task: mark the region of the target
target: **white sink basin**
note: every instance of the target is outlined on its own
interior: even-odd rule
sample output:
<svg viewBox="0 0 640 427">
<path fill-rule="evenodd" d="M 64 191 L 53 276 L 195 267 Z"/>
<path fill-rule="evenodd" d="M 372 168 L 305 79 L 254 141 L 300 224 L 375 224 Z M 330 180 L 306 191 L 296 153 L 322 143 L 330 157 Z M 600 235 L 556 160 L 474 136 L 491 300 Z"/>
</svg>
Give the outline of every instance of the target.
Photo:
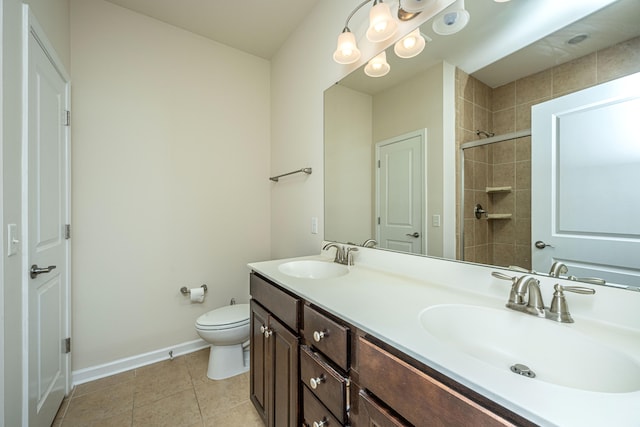
<svg viewBox="0 0 640 427">
<path fill-rule="evenodd" d="M 293 261 L 282 264 L 278 267 L 279 271 L 291 277 L 313 279 L 328 279 L 338 277 L 345 275 L 349 272 L 347 266 L 333 262 L 328 261 L 306 260 L 301 260 L 299 261 Z"/>
<path fill-rule="evenodd" d="M 436 339 L 462 353 L 507 372 L 516 364 L 524 365 L 535 373 L 535 378 L 528 378 L 527 381 L 541 381 L 557 385 L 581 390 L 610 393 L 626 393 L 640 390 L 640 363 L 631 357 L 570 328 L 566 325 L 516 312 L 478 306 L 453 304 L 429 307 L 421 312 L 420 319 L 423 328 Z"/>
</svg>

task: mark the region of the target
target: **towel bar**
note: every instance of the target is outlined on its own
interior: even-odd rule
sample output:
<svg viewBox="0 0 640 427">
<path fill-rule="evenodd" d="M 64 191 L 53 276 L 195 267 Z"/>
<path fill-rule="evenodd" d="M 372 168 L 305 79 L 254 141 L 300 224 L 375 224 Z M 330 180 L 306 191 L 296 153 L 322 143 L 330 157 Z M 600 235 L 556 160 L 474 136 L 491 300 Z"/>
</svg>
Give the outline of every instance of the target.
<svg viewBox="0 0 640 427">
<path fill-rule="evenodd" d="M 308 168 L 303 168 L 298 170 L 283 174 L 271 177 L 269 179 L 275 182 L 279 182 L 279 178 L 290 175 L 298 173 L 312 174 L 312 168 L 310 167 L 306 167 Z"/>
</svg>

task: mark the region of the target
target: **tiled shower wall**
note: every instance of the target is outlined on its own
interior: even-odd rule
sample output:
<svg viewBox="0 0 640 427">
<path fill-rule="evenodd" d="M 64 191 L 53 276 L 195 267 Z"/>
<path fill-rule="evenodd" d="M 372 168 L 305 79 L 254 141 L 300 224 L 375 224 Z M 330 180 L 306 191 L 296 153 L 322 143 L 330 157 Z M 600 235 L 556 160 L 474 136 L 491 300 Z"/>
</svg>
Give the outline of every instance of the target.
<svg viewBox="0 0 640 427">
<path fill-rule="evenodd" d="M 457 187 L 457 236 L 460 243 L 460 200 L 464 196 L 464 259 L 468 261 L 504 266 L 515 265 L 531 269 L 531 137 L 518 139 L 465 150 L 464 179 L 464 193 Z M 499 135 L 531 128 L 531 106 L 576 91 L 640 71 L 640 37 L 638 37 L 493 89 L 471 76 L 458 69 L 456 75 L 456 106 L 457 182 L 462 178 L 459 157 L 461 144 L 481 139 L 476 134 L 477 129 Z M 474 206 L 479 202 L 488 213 L 511 213 L 513 218 L 497 220 L 475 219 Z M 512 186 L 512 192 L 487 195 L 487 186 Z M 459 243 L 457 259 L 462 259 Z"/>
</svg>

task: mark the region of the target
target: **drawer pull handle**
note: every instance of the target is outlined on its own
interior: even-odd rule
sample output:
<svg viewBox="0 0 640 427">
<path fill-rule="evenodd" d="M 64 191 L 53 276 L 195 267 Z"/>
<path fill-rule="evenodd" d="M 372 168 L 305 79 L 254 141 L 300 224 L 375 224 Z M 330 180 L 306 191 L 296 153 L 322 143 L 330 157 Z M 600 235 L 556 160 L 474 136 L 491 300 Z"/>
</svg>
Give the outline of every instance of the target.
<svg viewBox="0 0 640 427">
<path fill-rule="evenodd" d="M 316 421 L 313 422 L 313 427 L 323 427 L 327 425 L 327 421 L 326 418 L 321 421 L 320 422 Z"/>
<path fill-rule="evenodd" d="M 316 378 L 311 378 L 309 381 L 310 385 L 312 389 L 316 389 L 318 386 L 319 385 L 325 381 L 325 378 L 323 374 Z"/>
<path fill-rule="evenodd" d="M 325 332 L 327 331 L 314 331 L 313 333 L 313 337 L 315 342 L 319 342 L 325 337 L 329 335 Z"/>
</svg>

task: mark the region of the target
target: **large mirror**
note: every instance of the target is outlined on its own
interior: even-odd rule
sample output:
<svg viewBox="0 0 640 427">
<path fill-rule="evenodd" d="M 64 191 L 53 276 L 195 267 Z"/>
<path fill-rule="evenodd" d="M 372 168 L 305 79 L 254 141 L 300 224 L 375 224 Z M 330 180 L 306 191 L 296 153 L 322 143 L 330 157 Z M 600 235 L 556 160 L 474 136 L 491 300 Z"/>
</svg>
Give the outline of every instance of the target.
<svg viewBox="0 0 640 427">
<path fill-rule="evenodd" d="M 531 238 L 531 106 L 640 71 L 640 2 L 636 0 L 618 0 L 571 20 L 551 30 L 547 21 L 537 40 L 520 46 L 514 40 L 525 40 L 536 32 L 537 23 L 553 12 L 544 3 L 515 1 L 505 3 L 483 0 L 466 3 L 471 19 L 466 28 L 454 35 L 440 36 L 433 32 L 431 20 L 421 25 L 421 32 L 428 42 L 423 52 L 415 58 L 399 59 L 388 48 L 386 56 L 392 70 L 382 78 L 370 78 L 359 68 L 325 92 L 325 240 L 361 244 L 370 239 L 399 242 L 394 244 L 377 244 L 379 248 L 499 266 L 518 266 L 532 271 L 532 251 L 537 250 Z M 514 212 L 508 219 L 487 220 L 487 213 Z M 385 238 L 393 233 L 406 238 Z M 499 181 L 506 176 L 508 186 Z M 479 218 L 477 204 L 482 206 Z"/>
</svg>

